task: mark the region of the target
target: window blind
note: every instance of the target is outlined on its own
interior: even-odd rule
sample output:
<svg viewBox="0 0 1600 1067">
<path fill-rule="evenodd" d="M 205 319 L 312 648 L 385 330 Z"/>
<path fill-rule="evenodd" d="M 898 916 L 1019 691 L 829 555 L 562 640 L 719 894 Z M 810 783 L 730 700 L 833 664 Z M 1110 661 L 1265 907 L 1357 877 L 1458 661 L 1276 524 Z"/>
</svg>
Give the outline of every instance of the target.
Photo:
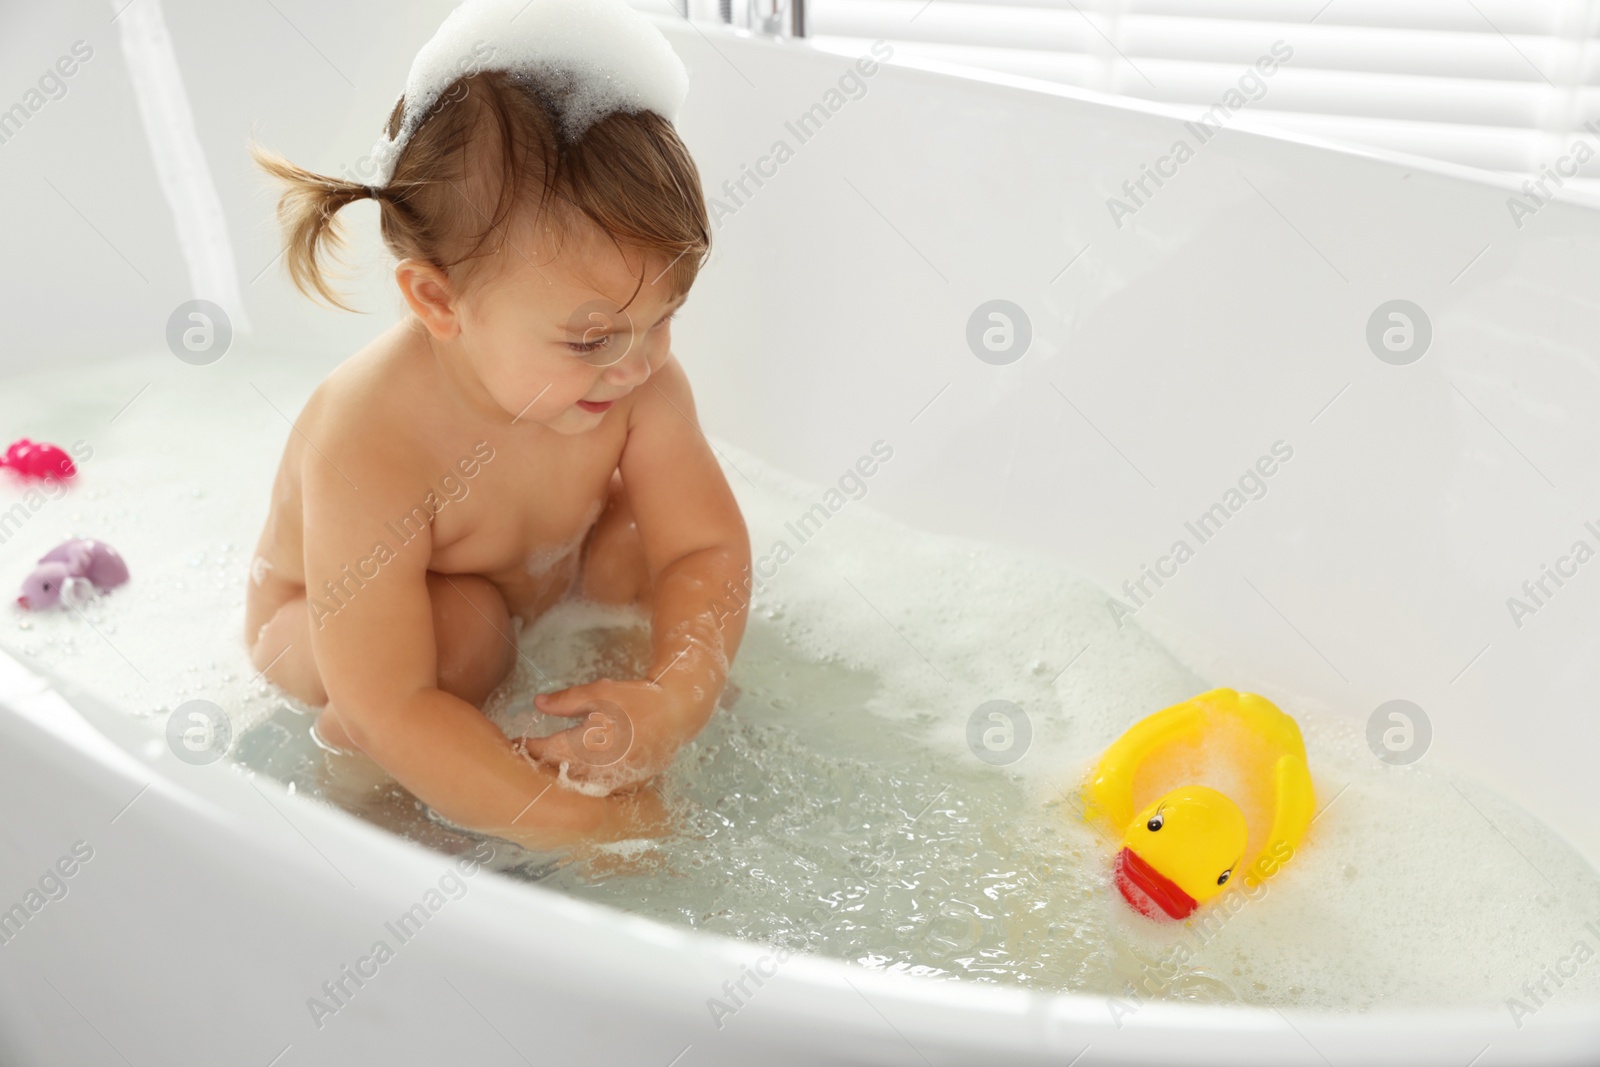
<svg viewBox="0 0 1600 1067">
<path fill-rule="evenodd" d="M 1008 72 L 1169 104 L 1199 114 L 1214 105 L 1278 41 L 1293 50 L 1244 112 L 1251 121 L 1325 138 L 1380 147 L 1525 177 L 1568 156 L 1580 138 L 1594 151 L 1571 184 L 1600 192 L 1600 135 L 1583 128 L 1588 120 L 1600 131 L 1600 56 L 1595 47 L 1600 0 L 927 0 L 808 0 L 810 35 L 819 44 L 847 47 L 883 37 L 898 53 Z M 692 17 L 717 19 L 717 0 L 687 0 Z M 641 8 L 660 9 L 673 0 L 635 0 Z M 735 20 L 741 22 L 748 0 L 733 0 Z"/>
</svg>

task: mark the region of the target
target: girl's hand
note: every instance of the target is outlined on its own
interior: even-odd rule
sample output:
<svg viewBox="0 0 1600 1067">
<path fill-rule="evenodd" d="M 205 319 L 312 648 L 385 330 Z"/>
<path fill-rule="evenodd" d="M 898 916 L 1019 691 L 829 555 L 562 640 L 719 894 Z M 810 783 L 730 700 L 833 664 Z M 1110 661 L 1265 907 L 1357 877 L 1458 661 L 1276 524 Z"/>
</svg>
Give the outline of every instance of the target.
<svg viewBox="0 0 1600 1067">
<path fill-rule="evenodd" d="M 655 787 L 647 786 L 629 791 L 618 791 L 604 798 L 581 798 L 594 807 L 584 825 L 561 827 L 501 827 L 492 833 L 537 852 L 565 852 L 571 861 L 593 866 L 594 871 L 621 871 L 629 854 L 620 855 L 602 848 L 606 843 L 668 837 L 678 832 L 678 820 Z"/>
<path fill-rule="evenodd" d="M 692 703 L 673 689 L 646 681 L 603 680 L 535 697 L 535 707 L 543 713 L 580 719 L 576 726 L 544 737 L 523 737 L 516 743 L 529 757 L 552 766 L 566 763 L 568 778 L 604 785 L 609 793 L 641 783 L 666 770 L 679 748 L 695 734 L 699 718 Z"/>
</svg>

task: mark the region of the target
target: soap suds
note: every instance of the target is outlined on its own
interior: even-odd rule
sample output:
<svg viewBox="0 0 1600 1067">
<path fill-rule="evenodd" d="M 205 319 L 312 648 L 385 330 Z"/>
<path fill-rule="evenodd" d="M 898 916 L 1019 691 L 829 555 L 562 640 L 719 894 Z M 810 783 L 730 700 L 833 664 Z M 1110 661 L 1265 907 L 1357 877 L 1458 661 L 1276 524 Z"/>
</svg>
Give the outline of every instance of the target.
<svg viewBox="0 0 1600 1067">
<path fill-rule="evenodd" d="M 547 91 L 558 108 L 562 136 L 574 140 L 599 118 L 617 111 L 652 111 L 674 122 L 688 90 L 688 71 L 659 30 L 622 0 L 467 0 L 452 11 L 415 57 L 404 90 L 405 109 L 397 138 L 379 137 L 371 156 L 376 168 L 375 186 L 387 186 L 404 146 L 451 84 L 461 77 L 484 70 L 507 71 L 530 78 Z"/>
</svg>

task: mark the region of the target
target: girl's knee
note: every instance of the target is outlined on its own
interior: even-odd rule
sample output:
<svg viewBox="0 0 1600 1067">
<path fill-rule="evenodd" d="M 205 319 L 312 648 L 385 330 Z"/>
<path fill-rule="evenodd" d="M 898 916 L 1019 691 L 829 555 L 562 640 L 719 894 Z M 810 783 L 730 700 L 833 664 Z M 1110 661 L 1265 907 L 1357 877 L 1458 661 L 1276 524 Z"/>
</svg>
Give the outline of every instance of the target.
<svg viewBox="0 0 1600 1067">
<path fill-rule="evenodd" d="M 592 530 L 585 551 L 580 589 L 586 598 L 604 603 L 649 605 L 651 595 L 649 569 L 629 499 L 619 476 L 614 475 L 605 509 Z"/>
<path fill-rule="evenodd" d="M 515 635 L 503 596 L 495 585 L 478 575 L 445 575 L 429 571 L 428 580 L 433 607 L 437 662 L 437 687 L 475 705 L 481 704 L 510 671 L 516 656 Z"/>
<path fill-rule="evenodd" d="M 265 679 L 306 704 L 317 707 L 327 702 L 327 693 L 321 682 L 310 645 L 306 600 L 302 595 L 281 605 L 254 636 L 250 651 L 252 665 Z"/>
</svg>

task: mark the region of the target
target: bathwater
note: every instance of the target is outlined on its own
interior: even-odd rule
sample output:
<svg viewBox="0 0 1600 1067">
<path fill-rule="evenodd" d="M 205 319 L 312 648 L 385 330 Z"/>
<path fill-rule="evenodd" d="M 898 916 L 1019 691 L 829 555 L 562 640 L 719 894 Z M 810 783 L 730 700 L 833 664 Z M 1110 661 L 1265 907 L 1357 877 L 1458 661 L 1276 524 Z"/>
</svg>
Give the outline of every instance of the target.
<svg viewBox="0 0 1600 1067">
<path fill-rule="evenodd" d="M 1113 624 L 1102 593 L 1056 562 L 911 529 L 874 512 L 874 492 L 904 459 L 884 458 L 872 478 L 805 485 L 722 442 L 715 443 L 748 520 L 756 557 L 768 559 L 722 709 L 660 783 L 684 828 L 673 838 L 579 862 L 501 849 L 506 872 L 564 893 L 674 924 L 930 978 L 1143 998 L 1339 1009 L 1480 1005 L 1497 1011 L 1580 943 L 1600 942 L 1600 876 L 1557 835 L 1503 797 L 1426 760 L 1401 768 L 1376 761 L 1364 740 L 1364 715 L 1322 716 L 1268 692 L 1302 724 L 1320 811 L 1292 862 L 1254 894 L 1232 891 L 1186 924 L 1154 924 L 1131 913 L 1109 883 L 1114 844 L 1079 818 L 1072 797 L 1090 760 L 1138 718 L 1228 680 L 1200 677 L 1133 624 Z M 119 361 L 72 377 L 45 373 L 10 381 L 0 399 L 0 427 L 89 452 L 74 487 L 55 498 L 0 484 L 0 583 L 12 589 L 40 554 L 69 536 L 101 537 L 121 549 L 133 572 L 132 584 L 77 611 L 36 613 L 0 608 L 0 644 L 148 719 L 156 738 L 172 708 L 197 697 L 226 708 L 240 737 L 218 773 L 266 774 L 429 846 L 458 850 L 462 838 L 363 760 L 326 753 L 309 741 L 310 718 L 254 674 L 243 647 L 242 615 L 248 567 L 289 423 L 328 365 L 239 349 L 209 368 L 180 365 L 167 354 Z M 569 602 L 520 632 L 524 663 L 491 700 L 488 712 L 509 731 L 550 729 L 530 708 L 533 691 L 638 671 L 645 623 L 631 612 Z M 1566 976 L 1559 996 L 1575 1004 L 1600 1004 L 1600 962 Z M 974 713 L 991 701 L 1009 701 L 1002 719 Z"/>
</svg>

